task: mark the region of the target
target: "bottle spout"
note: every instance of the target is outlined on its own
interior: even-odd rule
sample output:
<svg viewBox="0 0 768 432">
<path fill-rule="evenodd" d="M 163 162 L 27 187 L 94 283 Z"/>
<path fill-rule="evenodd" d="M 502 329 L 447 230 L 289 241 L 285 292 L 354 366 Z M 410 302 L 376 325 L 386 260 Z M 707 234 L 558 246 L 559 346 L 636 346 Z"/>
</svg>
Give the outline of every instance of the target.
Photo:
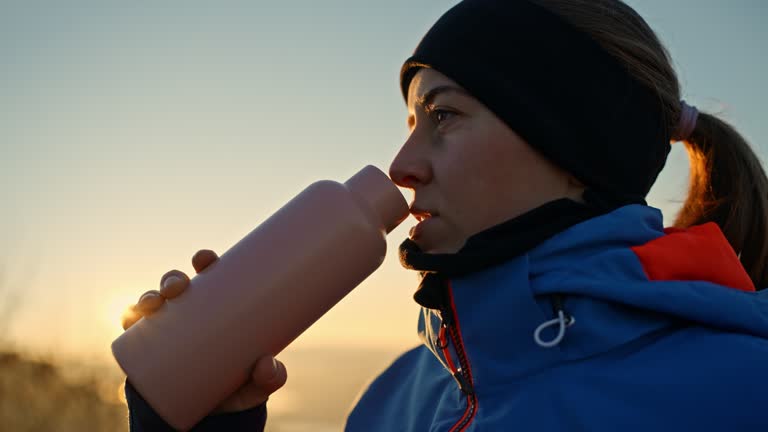
<svg viewBox="0 0 768 432">
<path fill-rule="evenodd" d="M 375 166 L 368 165 L 344 183 L 347 188 L 364 200 L 379 218 L 383 229 L 388 233 L 398 226 L 409 214 L 408 204 L 402 194 L 397 187 L 386 174 Z"/>
</svg>

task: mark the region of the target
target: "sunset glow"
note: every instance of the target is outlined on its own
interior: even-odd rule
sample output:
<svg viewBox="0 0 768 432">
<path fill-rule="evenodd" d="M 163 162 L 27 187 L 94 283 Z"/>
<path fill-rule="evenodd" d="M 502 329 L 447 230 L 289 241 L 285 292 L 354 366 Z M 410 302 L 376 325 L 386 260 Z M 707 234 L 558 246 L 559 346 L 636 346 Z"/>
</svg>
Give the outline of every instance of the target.
<svg viewBox="0 0 768 432">
<path fill-rule="evenodd" d="M 369 163 L 386 171 L 409 132 L 402 127 L 408 113 L 398 86 L 398 71 L 430 24 L 455 1 L 229 2 L 72 2 L 4 2 L 0 9 L 0 217 L 1 234 L 0 303 L 14 305 L 0 323 L 2 346 L 91 367 L 99 376 L 118 376 L 105 390 L 112 395 L 123 378 L 111 355 L 110 343 L 122 333 L 121 316 L 146 290 L 157 289 L 161 275 L 174 268 L 194 276 L 190 260 L 196 251 L 209 248 L 221 254 L 311 183 L 323 179 L 343 181 Z M 338 430 L 339 415 L 364 383 L 402 351 L 420 343 L 416 327 L 419 308 L 412 299 L 418 280 L 416 273 L 401 268 L 396 251 L 415 221 L 409 218 L 387 236 L 388 250 L 384 265 L 284 351 L 290 383 L 269 408 L 288 419 L 303 406 L 314 404 L 329 430 Z M 764 121 L 768 71 L 766 5 L 758 1 L 710 2 L 703 8 L 699 0 L 628 0 L 648 20 L 668 47 L 681 79 L 683 97 L 704 112 L 719 112 L 750 140 L 762 161 L 768 161 L 768 122 Z M 687 153 L 677 143 L 647 201 L 662 210 L 669 226 L 684 199 L 689 179 Z M 413 194 L 402 190 L 409 203 Z"/>
</svg>

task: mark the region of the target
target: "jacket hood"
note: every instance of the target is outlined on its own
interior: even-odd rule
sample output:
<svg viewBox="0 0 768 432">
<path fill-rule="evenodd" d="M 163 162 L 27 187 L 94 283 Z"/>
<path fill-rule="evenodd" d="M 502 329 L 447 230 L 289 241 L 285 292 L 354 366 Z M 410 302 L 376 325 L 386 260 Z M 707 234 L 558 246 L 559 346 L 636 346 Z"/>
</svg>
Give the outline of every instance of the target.
<svg viewBox="0 0 768 432">
<path fill-rule="evenodd" d="M 768 338 L 768 304 L 763 296 L 757 295 L 751 280 L 717 224 L 709 223 L 684 230 L 663 228 L 660 210 L 645 206 L 631 205 L 573 227 L 531 251 L 529 256 L 532 293 L 537 296 L 559 292 L 568 296 L 583 296 L 636 308 L 724 330 Z"/>
<path fill-rule="evenodd" d="M 450 281 L 451 298 L 470 360 L 482 363 L 474 375 L 477 382 L 482 384 L 483 376 L 511 377 L 529 374 L 535 369 L 549 367 L 565 361 L 574 361 L 609 351 L 673 327 L 699 326 L 768 339 L 768 298 L 755 290 L 749 277 L 717 225 L 707 224 L 684 230 L 664 229 L 661 212 L 657 209 L 642 205 L 629 205 L 570 227 L 526 253 L 501 265 Z M 556 295 L 562 296 L 564 310 L 576 321 L 565 330 L 564 338 L 554 348 L 544 348 L 535 342 L 533 334 L 541 324 L 554 318 L 552 299 Z M 434 352 L 434 318 L 425 313 L 420 323 L 422 335 Z M 548 332 L 547 339 L 553 339 L 555 332 Z"/>
</svg>

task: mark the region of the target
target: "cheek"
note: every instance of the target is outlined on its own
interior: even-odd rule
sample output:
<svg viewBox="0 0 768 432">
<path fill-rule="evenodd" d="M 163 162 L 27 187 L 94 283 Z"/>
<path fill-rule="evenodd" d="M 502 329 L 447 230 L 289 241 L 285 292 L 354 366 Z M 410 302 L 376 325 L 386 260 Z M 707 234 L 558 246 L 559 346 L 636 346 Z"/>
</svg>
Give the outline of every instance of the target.
<svg viewBox="0 0 768 432">
<path fill-rule="evenodd" d="M 475 131 L 456 144 L 456 150 L 450 159 L 451 171 L 458 175 L 444 176 L 444 194 L 445 204 L 450 208 L 454 223 L 462 227 L 464 232 L 471 234 L 494 225 L 517 215 L 524 211 L 539 194 L 537 178 L 540 164 L 537 160 L 536 155 L 522 140 L 504 130 L 490 127 L 481 132 Z"/>
<path fill-rule="evenodd" d="M 489 127 L 480 144 L 476 158 L 480 168 L 478 173 L 485 183 L 487 188 L 495 193 L 513 197 L 518 195 L 536 192 L 537 186 L 545 180 L 547 173 L 543 158 L 528 145 L 524 140 L 507 128 L 496 125 L 496 127 Z"/>
<path fill-rule="evenodd" d="M 446 148 L 439 166 L 435 167 L 440 179 L 442 204 L 441 208 L 450 215 L 451 222 L 465 232 L 470 232 L 484 220 L 497 193 L 509 179 L 506 164 L 500 165 L 498 158 L 507 156 L 500 153 L 497 147 L 482 134 L 466 134 L 451 142 L 446 142 Z"/>
<path fill-rule="evenodd" d="M 455 187 L 461 190 L 466 194 L 474 196 L 480 201 L 487 192 L 495 193 L 507 189 L 514 179 L 527 176 L 529 169 L 529 159 L 520 144 L 492 130 L 474 130 L 469 132 L 456 147 L 451 163 L 455 165 L 454 171 L 460 174 L 461 181 Z"/>
</svg>

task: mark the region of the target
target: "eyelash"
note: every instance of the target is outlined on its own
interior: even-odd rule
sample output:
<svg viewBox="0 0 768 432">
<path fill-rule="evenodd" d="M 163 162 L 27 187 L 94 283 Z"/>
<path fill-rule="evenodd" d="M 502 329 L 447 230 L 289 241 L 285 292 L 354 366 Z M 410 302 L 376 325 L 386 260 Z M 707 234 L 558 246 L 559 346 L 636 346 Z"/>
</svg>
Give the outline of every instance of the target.
<svg viewBox="0 0 768 432">
<path fill-rule="evenodd" d="M 453 111 L 449 110 L 431 107 L 428 106 L 427 113 L 436 125 L 440 125 L 449 119 L 442 118 L 444 119 L 440 121 L 440 115 L 456 115 L 457 113 Z"/>
</svg>

